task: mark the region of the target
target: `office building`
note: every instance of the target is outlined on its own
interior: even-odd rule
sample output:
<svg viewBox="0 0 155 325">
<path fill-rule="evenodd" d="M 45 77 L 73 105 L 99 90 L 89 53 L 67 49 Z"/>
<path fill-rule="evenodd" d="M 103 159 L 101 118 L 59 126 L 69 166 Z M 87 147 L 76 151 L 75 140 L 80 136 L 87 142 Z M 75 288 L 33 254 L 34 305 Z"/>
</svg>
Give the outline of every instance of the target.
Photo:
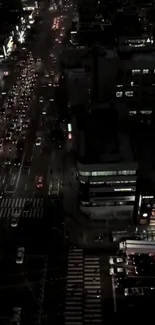
<svg viewBox="0 0 155 325">
<path fill-rule="evenodd" d="M 10 26 L 10 24 L 15 24 L 16 22 L 20 17 L 22 13 L 22 5 L 21 0 L 1 0 L 0 3 L 0 23 L 3 28 L 3 24 L 5 21 L 5 25 L 7 22 Z"/>
<path fill-rule="evenodd" d="M 101 220 L 108 227 L 124 226 L 125 223 L 132 224 L 136 197 L 136 189 L 138 165 L 134 146 L 130 137 L 122 131 L 117 131 L 116 124 L 117 117 L 114 110 L 108 108 L 103 110 L 95 110 L 91 113 L 91 117 L 87 116 L 85 119 L 87 126 L 85 125 L 78 131 L 77 138 L 77 151 L 78 155 L 77 174 L 80 186 L 80 202 L 79 202 L 81 211 L 92 219 Z"/>
</svg>

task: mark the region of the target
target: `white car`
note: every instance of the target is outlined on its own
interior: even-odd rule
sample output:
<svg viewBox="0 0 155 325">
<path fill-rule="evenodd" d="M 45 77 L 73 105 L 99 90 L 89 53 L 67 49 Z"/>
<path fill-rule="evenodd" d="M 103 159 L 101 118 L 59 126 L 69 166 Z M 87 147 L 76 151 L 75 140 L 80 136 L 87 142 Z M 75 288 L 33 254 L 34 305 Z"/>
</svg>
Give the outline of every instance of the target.
<svg viewBox="0 0 155 325">
<path fill-rule="evenodd" d="M 19 325 L 20 325 L 21 315 L 21 307 L 14 307 L 12 311 L 12 315 L 11 319 L 10 324 Z"/>
<path fill-rule="evenodd" d="M 17 249 L 16 264 L 22 264 L 24 260 L 25 248 L 24 247 L 20 247 Z"/>
<path fill-rule="evenodd" d="M 42 113 L 42 115 L 46 115 L 46 108 L 47 107 L 43 108 Z"/>
<path fill-rule="evenodd" d="M 118 276 L 126 274 L 125 273 L 124 268 L 122 267 L 111 267 L 109 271 L 109 274 L 112 275 L 118 275 Z"/>
<path fill-rule="evenodd" d="M 17 227 L 20 215 L 20 211 L 17 210 L 12 214 L 11 219 L 11 227 L 14 227 L 12 228 Z"/>
<path fill-rule="evenodd" d="M 124 264 L 126 262 L 125 258 L 121 257 L 110 256 L 109 260 L 109 264 L 111 265 L 118 264 Z"/>
<path fill-rule="evenodd" d="M 39 102 L 42 103 L 43 102 L 43 98 L 42 95 L 39 99 Z"/>
<path fill-rule="evenodd" d="M 36 146 L 41 146 L 42 141 L 41 137 L 37 137 L 36 142 Z"/>
</svg>

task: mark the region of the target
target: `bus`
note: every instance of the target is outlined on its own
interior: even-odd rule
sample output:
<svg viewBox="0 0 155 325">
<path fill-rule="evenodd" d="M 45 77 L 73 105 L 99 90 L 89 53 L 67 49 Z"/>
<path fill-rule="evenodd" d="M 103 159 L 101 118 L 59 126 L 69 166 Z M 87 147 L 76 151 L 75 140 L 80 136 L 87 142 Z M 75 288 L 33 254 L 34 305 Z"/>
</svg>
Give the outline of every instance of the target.
<svg viewBox="0 0 155 325">
<path fill-rule="evenodd" d="M 58 73 L 55 74 L 54 78 L 53 87 L 59 87 L 60 75 L 59 71 Z"/>
<path fill-rule="evenodd" d="M 61 187 L 61 183 L 60 179 L 56 178 L 54 178 L 50 181 L 48 193 L 49 197 L 54 198 L 58 198 L 60 197 Z"/>
</svg>

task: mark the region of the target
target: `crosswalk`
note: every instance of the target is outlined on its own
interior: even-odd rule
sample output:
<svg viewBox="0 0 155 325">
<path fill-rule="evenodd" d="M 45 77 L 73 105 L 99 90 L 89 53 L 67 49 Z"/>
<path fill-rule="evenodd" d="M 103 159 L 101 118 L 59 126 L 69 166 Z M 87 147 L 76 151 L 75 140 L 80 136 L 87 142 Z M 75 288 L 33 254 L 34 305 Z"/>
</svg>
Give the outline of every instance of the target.
<svg viewBox="0 0 155 325">
<path fill-rule="evenodd" d="M 40 220 L 43 216 L 43 198 L 35 198 L 31 199 L 27 198 L 3 198 L 0 202 L 0 218 L 9 218 L 12 216 L 16 209 L 18 209 L 19 212 L 21 212 L 21 217 L 26 218 L 40 218 Z M 28 199 L 29 200 L 32 202 L 32 207 L 29 212 L 25 213 L 24 212 L 23 210 L 25 203 Z"/>
<path fill-rule="evenodd" d="M 65 325 L 79 325 L 83 324 L 83 250 L 81 249 L 73 249 L 75 250 L 70 250 L 68 256 L 68 272 L 67 277 L 66 294 L 65 315 Z"/>
<path fill-rule="evenodd" d="M 93 325 L 102 324 L 102 316 L 101 295 L 101 291 L 100 270 L 100 262 L 98 257 L 85 257 L 84 262 L 84 290 L 85 294 L 84 299 L 84 324 L 88 324 L 90 323 Z"/>
<path fill-rule="evenodd" d="M 75 248 L 69 250 L 68 255 L 68 262 L 67 279 L 66 288 L 65 311 L 65 325 L 87 325 L 91 324 L 93 325 L 97 325 L 102 323 L 102 317 L 101 294 L 100 267 L 100 262 L 98 257 L 84 256 L 83 250 Z"/>
</svg>

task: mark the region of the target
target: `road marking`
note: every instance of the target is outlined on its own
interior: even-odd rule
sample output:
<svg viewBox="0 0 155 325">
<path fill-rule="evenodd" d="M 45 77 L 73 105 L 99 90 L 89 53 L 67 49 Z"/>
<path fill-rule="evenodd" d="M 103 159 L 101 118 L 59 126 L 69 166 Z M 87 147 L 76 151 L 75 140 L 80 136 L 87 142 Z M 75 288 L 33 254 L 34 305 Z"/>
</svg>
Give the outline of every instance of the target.
<svg viewBox="0 0 155 325">
<path fill-rule="evenodd" d="M 11 178 L 10 185 L 11 183 L 11 187 L 12 186 L 15 184 L 17 176 L 15 175 L 17 174 L 13 174 Z"/>
<path fill-rule="evenodd" d="M 33 207 L 27 214 L 23 213 L 23 208 L 25 204 L 26 200 L 26 198 L 3 198 L 0 203 L 0 218 L 10 218 L 10 217 L 16 208 L 20 209 L 22 219 L 23 218 L 36 218 L 42 219 L 44 214 L 43 203 L 43 198 L 36 199 L 38 200 L 36 201 L 32 201 L 33 205 Z M 37 203 L 37 207 L 36 205 Z"/>
<path fill-rule="evenodd" d="M 112 275 L 112 289 L 113 295 L 114 309 L 115 314 L 117 311 L 116 298 L 116 292 L 115 287 L 114 278 Z"/>
<path fill-rule="evenodd" d="M 21 173 L 22 169 L 25 156 L 26 153 L 25 152 L 22 158 L 21 164 L 19 170 L 17 178 L 14 192 L 16 191 L 19 183 Z"/>
</svg>

